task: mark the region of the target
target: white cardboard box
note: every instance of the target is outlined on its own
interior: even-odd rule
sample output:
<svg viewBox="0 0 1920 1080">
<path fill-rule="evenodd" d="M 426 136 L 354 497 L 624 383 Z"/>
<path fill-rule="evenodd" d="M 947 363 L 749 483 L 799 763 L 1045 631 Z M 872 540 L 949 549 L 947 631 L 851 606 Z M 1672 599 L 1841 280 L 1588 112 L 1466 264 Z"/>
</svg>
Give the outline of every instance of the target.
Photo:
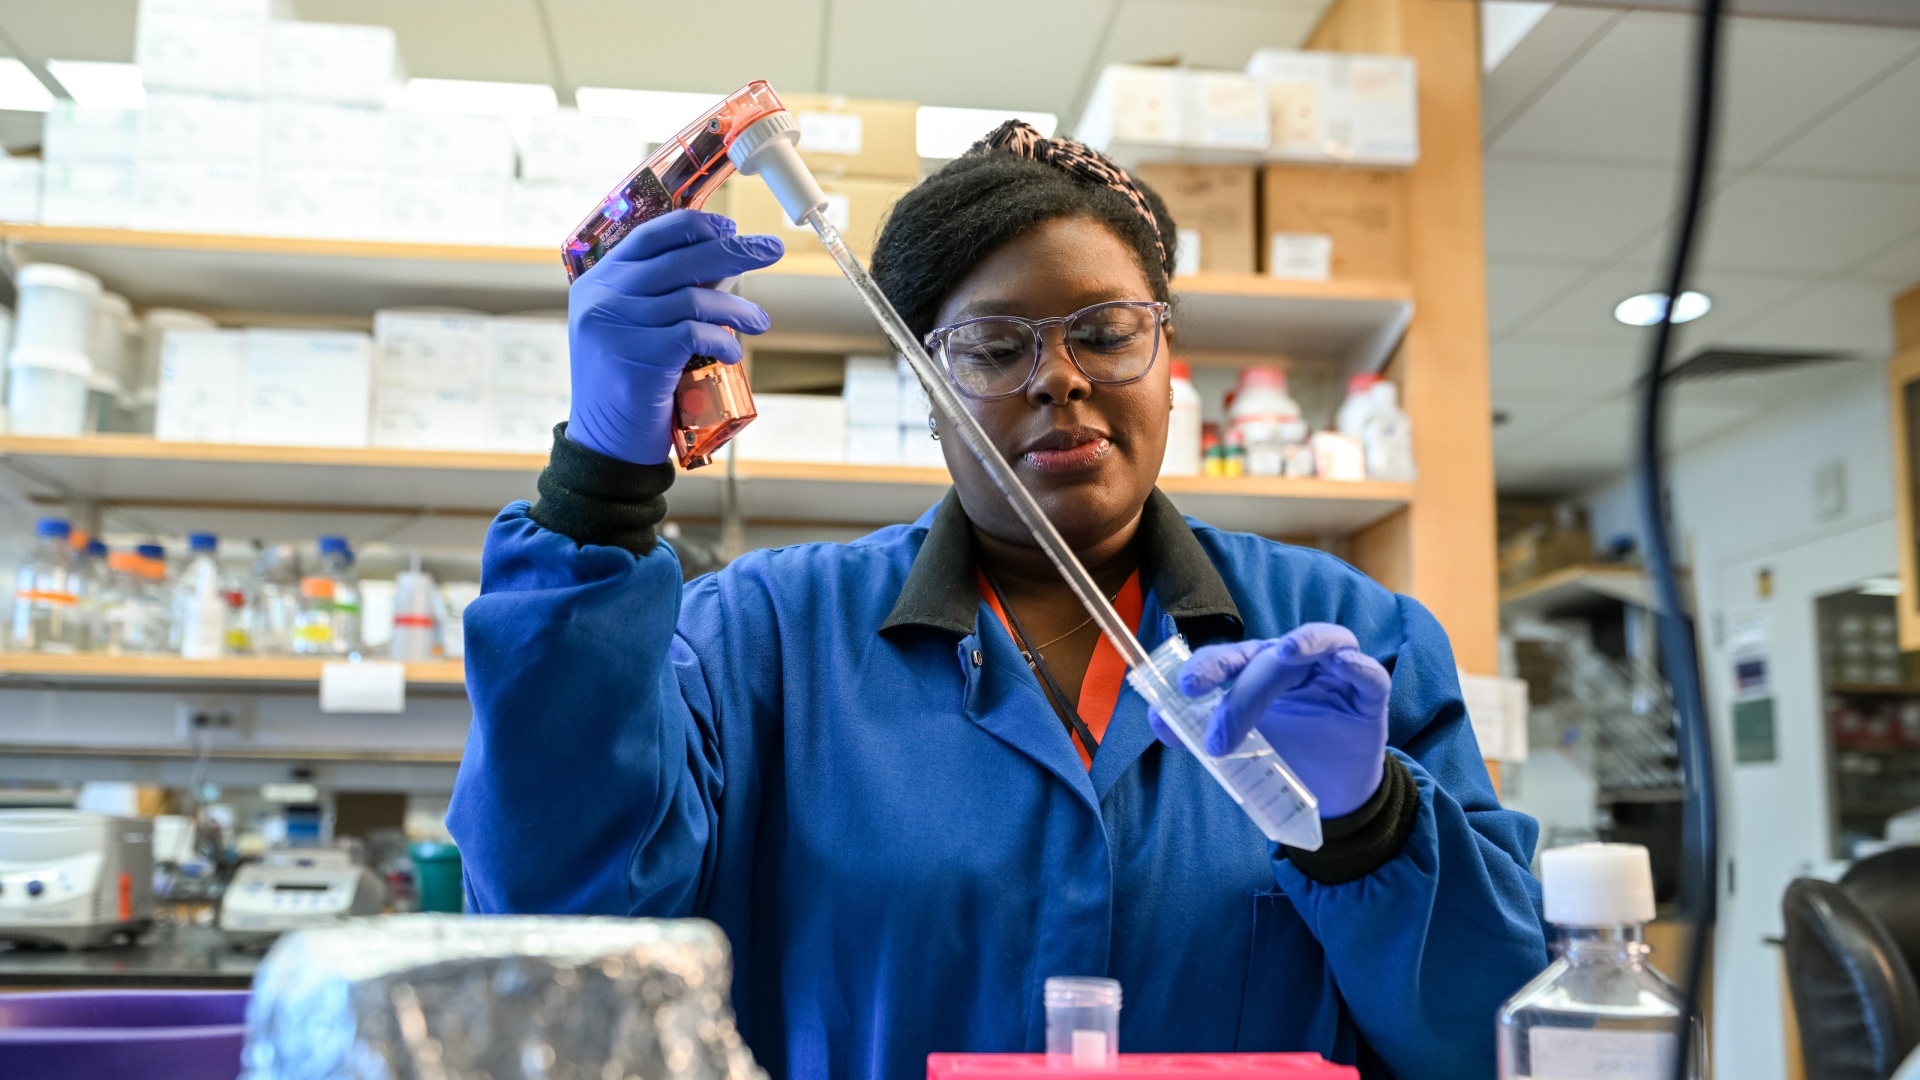
<svg viewBox="0 0 1920 1080">
<path fill-rule="evenodd" d="M 896 425 L 878 426 L 851 423 L 847 428 L 846 463 L 868 465 L 899 465 L 902 461 L 902 429 Z"/>
<path fill-rule="evenodd" d="M 263 18 L 236 18 L 156 11 L 144 4 L 136 22 L 135 59 L 148 91 L 159 88 L 257 96 L 264 88 L 268 21 Z"/>
<path fill-rule="evenodd" d="M 36 223 L 40 220 L 41 197 L 43 182 L 43 164 L 40 160 L 0 155 L 0 221 Z"/>
<path fill-rule="evenodd" d="M 553 442 L 553 426 L 569 418 L 571 396 L 564 394 L 541 395 L 496 393 L 493 397 L 494 428 L 490 447 L 497 450 L 539 453 L 549 450 Z"/>
<path fill-rule="evenodd" d="M 236 441 L 244 392 L 247 352 L 247 333 L 239 330 L 167 331 L 162 350 L 155 437 L 161 441 L 230 443 Z"/>
<path fill-rule="evenodd" d="M 902 396 L 901 374 L 893 357 L 851 355 L 846 358 L 842 396 L 847 406 L 849 425 L 855 427 L 877 427 L 896 428 L 900 425 Z"/>
<path fill-rule="evenodd" d="M 391 88 L 403 82 L 395 35 L 390 27 L 290 21 L 271 22 L 267 40 L 266 93 L 276 96 L 376 106 L 384 103 Z"/>
<path fill-rule="evenodd" d="M 44 224 L 114 228 L 125 228 L 132 223 L 134 202 L 134 169 L 131 165 L 46 163 L 44 167 L 40 219 Z"/>
<path fill-rule="evenodd" d="M 266 104 L 264 159 L 267 169 L 316 169 L 385 172 L 389 116 L 386 110 L 359 105 L 271 98 Z"/>
<path fill-rule="evenodd" d="M 260 173 L 256 165 L 229 163 L 143 163 L 135 169 L 135 191 L 131 227 L 145 230 L 244 234 L 255 232 L 260 191 Z"/>
<path fill-rule="evenodd" d="M 47 162 L 132 164 L 137 154 L 142 110 L 81 107 L 67 100 L 56 100 L 43 120 L 42 156 Z"/>
<path fill-rule="evenodd" d="M 455 244 L 499 244 L 503 238 L 508 180 L 483 176 L 433 176 L 390 173 L 387 179 L 384 216 L 386 237 L 397 240 Z"/>
<path fill-rule="evenodd" d="M 1076 138 L 1091 147 L 1102 150 L 1121 144 L 1175 148 L 1180 145 L 1181 106 L 1179 72 L 1171 68 L 1110 65 L 1103 69 L 1076 130 Z"/>
<path fill-rule="evenodd" d="M 382 386 L 373 391 L 372 445 L 384 447 L 453 450 L 485 450 L 492 443 L 492 416 L 487 394 L 447 389 L 424 389 Z"/>
<path fill-rule="evenodd" d="M 561 109 L 529 117 L 521 158 L 520 178 L 540 182 L 576 182 L 599 188 L 602 197 L 645 158 L 645 146 L 638 123 L 625 118 L 582 114 L 576 109 Z"/>
<path fill-rule="evenodd" d="M 1251 58 L 1245 71 L 1268 85 L 1272 135 L 1267 154 L 1268 159 L 1410 167 L 1419 156 L 1416 63 L 1409 57 L 1260 48 Z"/>
<path fill-rule="evenodd" d="M 568 328 L 565 319 L 530 317 L 502 317 L 491 320 L 492 390 L 498 394 L 567 395 L 570 390 L 570 370 Z"/>
<path fill-rule="evenodd" d="M 477 176 L 505 179 L 515 174 L 515 156 L 511 131 L 502 117 L 478 115 L 429 113 L 401 110 L 390 115 L 388 151 L 390 172 L 401 174 Z"/>
<path fill-rule="evenodd" d="M 448 390 L 467 395 L 484 395 L 489 389 L 492 360 L 492 321 L 480 314 L 425 312 L 390 309 L 374 313 L 375 375 L 376 387 L 427 390 Z"/>
<path fill-rule="evenodd" d="M 249 97 L 154 90 L 148 94 L 146 107 L 140 111 L 137 157 L 138 163 L 212 163 L 257 164 L 262 160 L 266 109 L 260 101 Z"/>
<path fill-rule="evenodd" d="M 255 329 L 246 331 L 246 374 L 238 437 L 242 443 L 346 447 L 362 447 L 368 443 L 371 340 L 366 333 L 336 331 Z"/>
<path fill-rule="evenodd" d="M 262 235 L 359 239 L 383 236 L 384 175 L 378 171 L 304 170 L 269 170 L 262 181 L 258 230 Z"/>
<path fill-rule="evenodd" d="M 612 187 L 575 183 L 538 183 L 515 179 L 509 189 L 503 243 L 520 246 L 560 248 L 579 223 L 597 209 Z"/>
<path fill-rule="evenodd" d="M 845 402 L 840 397 L 794 394 L 757 394 L 754 401 L 759 415 L 736 438 L 739 457 L 744 460 L 845 463 L 847 451 Z"/>
<path fill-rule="evenodd" d="M 138 7 L 140 14 L 185 15 L 240 19 L 266 20 L 270 18 L 291 18 L 291 3 L 287 0 L 140 0 Z"/>
<path fill-rule="evenodd" d="M 1263 152 L 1269 144 L 1269 119 L 1266 87 L 1260 80 L 1242 74 L 1214 72 L 1182 72 L 1180 80 L 1180 112 L 1179 137 L 1182 145 L 1191 149 Z"/>
</svg>

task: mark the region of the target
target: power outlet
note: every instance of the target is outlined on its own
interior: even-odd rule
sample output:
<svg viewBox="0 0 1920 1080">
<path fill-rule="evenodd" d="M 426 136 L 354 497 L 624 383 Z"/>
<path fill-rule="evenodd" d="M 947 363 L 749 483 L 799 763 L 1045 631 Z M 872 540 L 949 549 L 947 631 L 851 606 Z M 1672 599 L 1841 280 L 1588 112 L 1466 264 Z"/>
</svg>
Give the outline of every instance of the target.
<svg viewBox="0 0 1920 1080">
<path fill-rule="evenodd" d="M 176 699 L 176 738 L 192 744 L 230 745 L 253 742 L 256 733 L 257 703 L 250 699 Z"/>
</svg>

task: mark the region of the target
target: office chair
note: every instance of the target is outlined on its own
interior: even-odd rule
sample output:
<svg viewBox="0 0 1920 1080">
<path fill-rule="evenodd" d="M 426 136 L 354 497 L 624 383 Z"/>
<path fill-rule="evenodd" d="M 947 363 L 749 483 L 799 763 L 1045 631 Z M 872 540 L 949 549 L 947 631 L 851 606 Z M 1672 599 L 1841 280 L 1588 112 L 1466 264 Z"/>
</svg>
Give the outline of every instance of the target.
<svg viewBox="0 0 1920 1080">
<path fill-rule="evenodd" d="M 1920 979 L 1920 846 L 1908 846 L 1890 849 L 1855 863 L 1840 880 L 1840 885 L 1856 903 L 1885 927 L 1899 947 L 1916 979 Z"/>
<path fill-rule="evenodd" d="M 1805 877 L 1790 883 L 1782 902 L 1788 982 L 1801 1037 L 1807 1080 L 1887 1080 L 1920 1041 L 1920 990 L 1893 935 L 1837 884 Z"/>
</svg>

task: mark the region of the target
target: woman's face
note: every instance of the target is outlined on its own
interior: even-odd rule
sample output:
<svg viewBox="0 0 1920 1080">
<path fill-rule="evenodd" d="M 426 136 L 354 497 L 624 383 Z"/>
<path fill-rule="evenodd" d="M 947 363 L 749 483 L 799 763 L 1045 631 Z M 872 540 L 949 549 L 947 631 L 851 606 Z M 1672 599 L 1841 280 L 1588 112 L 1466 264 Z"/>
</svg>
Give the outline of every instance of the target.
<svg viewBox="0 0 1920 1080">
<path fill-rule="evenodd" d="M 1163 334 L 1153 366 L 1144 377 L 1120 386 L 1089 382 L 1067 356 L 1060 327 L 1044 330 L 1039 368 L 1022 394 L 991 400 L 962 399 L 1066 540 L 1077 549 L 1091 546 L 1132 524 L 1152 489 L 1163 459 L 1170 409 L 1170 347 Z M 944 326 L 987 315 L 1013 315 L 1035 320 L 1066 316 L 1091 305 L 1111 300 L 1154 300 L 1152 290 L 1129 245 L 1092 218 L 1053 219 L 992 253 L 959 282 L 940 310 L 936 325 Z M 994 538 L 1031 546 L 1031 536 L 959 436 L 943 432 L 943 451 L 970 520 Z"/>
</svg>

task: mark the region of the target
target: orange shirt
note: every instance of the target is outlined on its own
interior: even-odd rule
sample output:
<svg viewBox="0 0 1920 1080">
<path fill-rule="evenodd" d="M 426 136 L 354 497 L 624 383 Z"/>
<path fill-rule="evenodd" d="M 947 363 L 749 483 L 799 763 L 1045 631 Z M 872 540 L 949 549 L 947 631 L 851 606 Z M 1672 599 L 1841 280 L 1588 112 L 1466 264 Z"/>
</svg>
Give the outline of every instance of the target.
<svg viewBox="0 0 1920 1080">
<path fill-rule="evenodd" d="M 1100 634 L 1081 685 L 1076 711 L 1098 742 L 1103 740 L 1124 684 L 1126 664 L 1106 636 Z M 1115 609 L 1127 625 L 1137 627 L 1144 609 L 1138 569 L 1126 581 L 1114 602 Z M 1013 630 L 997 594 L 983 572 L 976 569 L 977 588 L 1012 637 Z M 1091 768 L 1092 758 L 1087 748 L 1075 737 L 1072 741 L 1086 768 Z"/>
</svg>

